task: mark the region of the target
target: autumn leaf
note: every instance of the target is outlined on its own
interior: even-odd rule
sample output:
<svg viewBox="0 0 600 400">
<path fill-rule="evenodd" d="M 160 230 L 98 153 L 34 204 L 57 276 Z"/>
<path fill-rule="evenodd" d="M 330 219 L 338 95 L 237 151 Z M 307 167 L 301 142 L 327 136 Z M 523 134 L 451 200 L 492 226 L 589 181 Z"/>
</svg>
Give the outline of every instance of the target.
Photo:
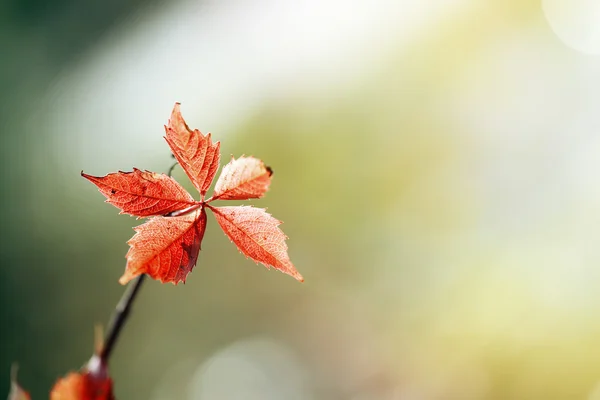
<svg viewBox="0 0 600 400">
<path fill-rule="evenodd" d="M 71 372 L 56 382 L 50 393 L 50 400 L 114 400 L 113 389 L 113 384 L 111 378 L 109 377 L 107 365 L 98 355 L 94 355 L 87 364 L 79 371 L 75 372 Z"/>
<path fill-rule="evenodd" d="M 114 400 L 113 389 L 113 384 L 109 375 L 107 363 L 101 355 L 103 349 L 102 330 L 98 327 L 96 330 L 96 345 L 95 352 L 91 358 L 82 369 L 76 372 L 70 372 L 63 378 L 57 380 L 50 393 L 50 400 Z M 31 400 L 29 394 L 20 387 L 16 381 L 17 365 L 13 364 L 11 371 L 11 387 L 8 400 Z"/>
<path fill-rule="evenodd" d="M 29 393 L 27 392 L 18 384 L 17 379 L 18 366 L 14 363 L 11 368 L 11 376 L 10 374 L 11 380 L 10 391 L 8 396 L 8 400 L 31 400 Z"/>
<path fill-rule="evenodd" d="M 113 382 L 109 375 L 107 361 L 102 356 L 104 346 L 101 327 L 97 326 L 95 330 L 95 352 L 86 365 L 78 371 L 69 373 L 63 378 L 58 379 L 50 393 L 50 400 L 114 400 L 113 389 Z"/>
<path fill-rule="evenodd" d="M 165 138 L 175 157 L 203 198 L 214 178 L 219 166 L 220 154 L 220 142 L 212 143 L 210 132 L 205 136 L 198 130 L 190 130 L 183 118 L 180 112 L 180 103 L 176 103 L 171 115 L 169 123 L 165 128 L 166 134 Z"/>
<path fill-rule="evenodd" d="M 191 195 L 172 178 L 164 174 L 159 174 L 134 168 L 133 172 L 124 172 L 112 173 L 102 177 L 97 177 L 81 173 L 83 177 L 96 185 L 101 193 L 107 198 L 107 202 L 120 209 L 124 213 L 139 217 L 162 215 L 193 205 L 195 201 Z"/>
<path fill-rule="evenodd" d="M 282 222 L 274 218 L 263 209 L 246 206 L 228 207 L 210 207 L 213 212 L 217 221 L 225 233 L 243 254 L 255 261 L 263 263 L 267 268 L 270 266 L 292 276 L 299 281 L 304 281 L 303 277 L 299 274 L 291 262 L 287 254 L 286 235 L 277 227 Z"/>
<path fill-rule="evenodd" d="M 155 279 L 165 282 L 177 283 L 181 281 L 185 282 L 186 277 L 195 265 L 206 226 L 206 213 L 203 207 L 190 214 L 176 217 L 165 218 L 159 217 L 153 218 L 144 224 L 134 228 L 136 233 L 129 242 L 130 248 L 126 256 L 127 260 L 126 272 L 120 279 L 120 283 L 124 284 L 141 273 L 145 273 Z"/>
<path fill-rule="evenodd" d="M 246 157 L 242 156 L 236 160 L 232 157 L 231 161 L 223 167 L 221 174 L 215 186 L 213 197 L 208 201 L 217 200 L 244 200 L 262 197 L 269 188 L 272 171 L 269 167 L 266 167 L 262 161 L 252 157 Z"/>
<path fill-rule="evenodd" d="M 223 169 L 216 183 L 213 196 L 205 201 L 205 195 L 213 181 L 219 166 L 220 142 L 212 143 L 211 134 L 204 135 L 198 130 L 190 130 L 180 112 L 180 104 L 176 103 L 168 123 L 165 127 L 166 134 L 165 138 L 175 157 L 201 195 L 201 201 L 196 201 L 173 179 L 166 175 L 135 169 L 130 173 L 119 172 L 100 177 L 96 177 L 82 173 L 83 177 L 95 184 L 110 203 L 125 213 L 138 217 L 151 217 L 147 222 L 134 228 L 136 233 L 128 242 L 130 248 L 126 255 L 127 262 L 125 272 L 118 282 L 124 284 L 144 273 L 157 280 L 174 283 L 184 282 L 196 264 L 207 222 L 206 207 L 213 211 L 220 226 L 242 253 L 251 259 L 290 275 L 300 281 L 304 281 L 291 262 L 287 253 L 286 236 L 277 226 L 282 223 L 261 209 L 250 207 L 214 207 L 208 204 L 217 200 L 244 200 L 262 197 L 268 191 L 273 171 L 257 158 L 243 156 L 237 159 L 233 158 Z"/>
<path fill-rule="evenodd" d="M 50 394 L 50 400 L 113 400 L 114 396 L 112 393 L 112 382 L 110 378 L 102 379 L 97 378 L 89 372 L 72 372 L 63 378 L 57 381 Z"/>
</svg>

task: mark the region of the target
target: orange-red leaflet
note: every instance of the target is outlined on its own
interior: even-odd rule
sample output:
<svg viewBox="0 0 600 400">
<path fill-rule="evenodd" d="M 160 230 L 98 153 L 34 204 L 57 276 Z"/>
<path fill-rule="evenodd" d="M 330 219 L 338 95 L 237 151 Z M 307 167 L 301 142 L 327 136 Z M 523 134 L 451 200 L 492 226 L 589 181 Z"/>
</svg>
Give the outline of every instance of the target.
<svg viewBox="0 0 600 400">
<path fill-rule="evenodd" d="M 114 400 L 113 389 L 113 382 L 109 375 L 106 362 L 102 360 L 99 355 L 94 354 L 87 364 L 80 371 L 68 373 L 65 377 L 58 380 L 55 384 L 50 393 L 50 400 Z"/>
<path fill-rule="evenodd" d="M 215 186 L 213 196 L 205 201 L 205 196 L 215 177 L 219 166 L 220 154 L 220 142 L 212 143 L 211 134 L 204 135 L 197 129 L 191 131 L 180 113 L 180 104 L 176 103 L 168 123 L 165 127 L 165 139 L 178 162 L 202 197 L 197 201 L 172 178 L 166 175 L 135 169 L 131 172 L 119 172 L 97 177 L 82 173 L 83 177 L 94 183 L 110 203 L 125 213 L 140 218 L 151 217 L 147 222 L 133 229 L 137 232 L 129 241 L 130 248 L 126 256 L 127 262 L 125 272 L 118 282 L 125 284 L 138 275 L 146 274 L 157 280 L 175 283 L 184 282 L 196 263 L 206 227 L 206 208 L 212 210 L 223 231 L 246 257 L 290 275 L 300 281 L 304 280 L 292 264 L 287 253 L 286 236 L 277 226 L 282 223 L 263 210 L 249 206 L 229 207 L 214 207 L 210 203 L 216 200 L 245 200 L 262 197 L 268 191 L 273 171 L 257 158 L 243 156 L 237 159 L 233 158 L 223 168 Z"/>
<path fill-rule="evenodd" d="M 87 365 L 78 372 L 71 372 L 64 377 L 57 380 L 50 393 L 49 400 L 114 400 L 112 381 L 108 374 L 108 369 L 105 363 L 101 360 L 99 356 L 94 355 Z M 8 400 L 31 400 L 29 393 L 22 389 L 16 381 L 16 366 L 13 366 L 11 373 L 11 387 Z"/>
</svg>

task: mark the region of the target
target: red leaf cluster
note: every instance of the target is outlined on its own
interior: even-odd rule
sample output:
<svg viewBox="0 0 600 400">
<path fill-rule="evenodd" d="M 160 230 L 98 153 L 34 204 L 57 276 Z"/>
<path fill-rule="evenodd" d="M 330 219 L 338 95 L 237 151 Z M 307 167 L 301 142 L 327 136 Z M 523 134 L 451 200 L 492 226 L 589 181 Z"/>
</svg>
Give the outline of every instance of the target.
<svg viewBox="0 0 600 400">
<path fill-rule="evenodd" d="M 113 382 L 109 375 L 107 360 L 101 356 L 104 344 L 101 337 L 102 333 L 101 329 L 96 329 L 96 351 L 84 367 L 78 371 L 69 373 L 63 378 L 58 379 L 54 385 L 50 393 L 50 400 L 115 400 L 113 393 Z"/>
<path fill-rule="evenodd" d="M 114 400 L 112 389 L 112 380 L 109 378 L 103 379 L 99 379 L 89 372 L 71 372 L 65 377 L 57 381 L 50 394 L 50 400 Z"/>
<path fill-rule="evenodd" d="M 49 396 L 50 400 L 114 400 L 112 379 L 109 377 L 107 364 L 97 355 L 94 355 L 87 364 L 87 365 L 77 372 L 72 372 L 57 381 L 51 391 Z M 11 389 L 7 400 L 31 400 L 30 395 L 24 390 L 19 385 L 16 381 L 16 367 L 13 367 L 11 374 Z"/>
<path fill-rule="evenodd" d="M 129 241 L 130 248 L 126 256 L 127 262 L 125 272 L 118 282 L 125 284 L 138 275 L 146 274 L 162 282 L 185 283 L 186 278 L 196 264 L 207 222 L 206 208 L 213 211 L 218 223 L 228 237 L 246 257 L 290 275 L 300 281 L 304 281 L 291 262 L 287 253 L 286 236 L 278 227 L 281 222 L 274 218 L 263 209 L 248 206 L 226 207 L 216 207 L 209 203 L 218 200 L 244 200 L 260 198 L 268 191 L 273 171 L 257 158 L 243 156 L 237 159 L 233 158 L 223 168 L 215 186 L 213 196 L 205 201 L 205 196 L 217 173 L 220 159 L 220 142 L 212 143 L 211 134 L 204 135 L 197 129 L 191 131 L 180 113 L 180 104 L 176 103 L 165 131 L 165 138 L 173 154 L 201 196 L 198 202 L 170 176 L 136 169 L 131 172 L 119 172 L 97 177 L 82 173 L 82 176 L 97 186 L 109 203 L 120 209 L 120 213 L 125 213 L 139 218 L 150 217 L 149 221 L 133 229 L 137 232 Z"/>
</svg>

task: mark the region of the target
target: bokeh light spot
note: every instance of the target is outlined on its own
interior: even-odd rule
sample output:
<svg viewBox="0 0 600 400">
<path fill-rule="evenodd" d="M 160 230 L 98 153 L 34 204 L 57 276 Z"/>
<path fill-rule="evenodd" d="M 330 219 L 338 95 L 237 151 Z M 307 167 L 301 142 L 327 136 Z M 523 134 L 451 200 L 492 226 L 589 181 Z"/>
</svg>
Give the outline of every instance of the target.
<svg viewBox="0 0 600 400">
<path fill-rule="evenodd" d="M 596 0 L 542 0 L 542 7 L 546 18 L 554 33 L 568 46 L 578 51 L 589 54 L 600 54 L 600 3 Z"/>
</svg>

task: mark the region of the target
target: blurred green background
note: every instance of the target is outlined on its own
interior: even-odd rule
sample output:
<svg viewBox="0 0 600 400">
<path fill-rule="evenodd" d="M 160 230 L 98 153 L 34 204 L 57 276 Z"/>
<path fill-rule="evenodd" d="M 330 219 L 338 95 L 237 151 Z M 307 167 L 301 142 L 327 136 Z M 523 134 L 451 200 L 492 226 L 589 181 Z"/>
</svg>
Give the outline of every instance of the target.
<svg viewBox="0 0 600 400">
<path fill-rule="evenodd" d="M 94 323 L 106 323 L 124 288 L 116 282 L 124 270 L 127 241 L 140 221 L 121 215 L 79 173 L 98 175 L 134 167 L 161 172 L 172 162 L 162 131 L 177 100 L 188 123 L 222 141 L 222 159 L 243 154 L 258 156 L 274 169 L 274 182 L 266 198 L 246 203 L 266 208 L 284 223 L 291 258 L 306 280 L 305 284 L 247 261 L 223 235 L 211 215 L 197 266 L 183 286 L 147 282 L 110 362 L 117 399 L 141 399 L 600 399 L 600 254 L 597 243 L 600 220 L 600 113 L 600 60 L 593 40 L 578 45 L 587 25 L 552 7 L 558 0 L 307 1 L 243 0 L 162 2 L 146 1 L 5 0 L 0 6 L 1 241 L 1 393 L 8 393 L 10 363 L 19 362 L 19 381 L 37 399 L 44 399 L 56 378 L 82 365 L 92 353 Z M 194 193 L 180 168 L 173 175 Z"/>
</svg>

